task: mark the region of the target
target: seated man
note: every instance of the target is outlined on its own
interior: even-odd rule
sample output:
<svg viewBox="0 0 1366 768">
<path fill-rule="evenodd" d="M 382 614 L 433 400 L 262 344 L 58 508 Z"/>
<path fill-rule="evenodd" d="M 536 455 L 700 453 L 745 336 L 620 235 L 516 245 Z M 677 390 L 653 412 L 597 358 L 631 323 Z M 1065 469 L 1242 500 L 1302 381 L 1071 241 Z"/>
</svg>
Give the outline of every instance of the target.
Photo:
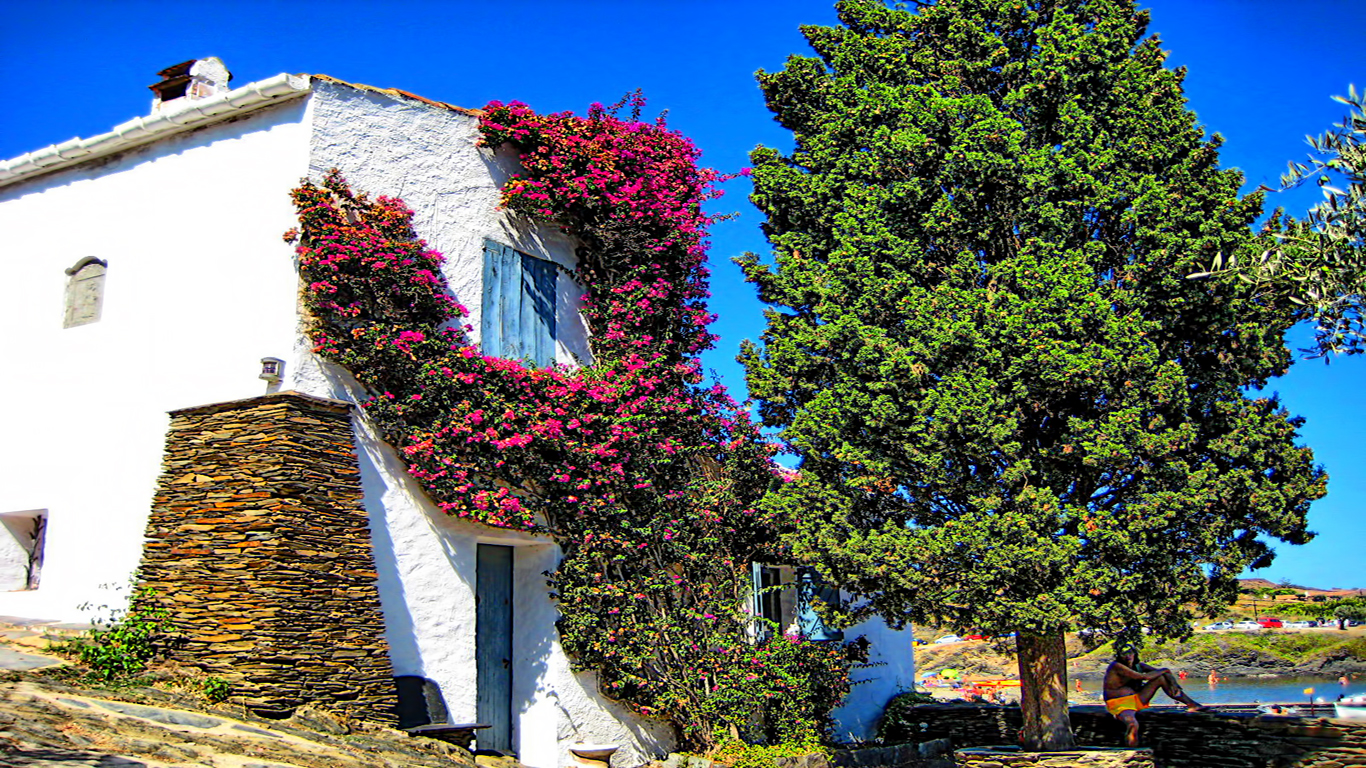
<svg viewBox="0 0 1366 768">
<path fill-rule="evenodd" d="M 1138 742 L 1138 730 L 1137 711 L 1147 707 L 1158 690 L 1164 691 L 1169 697 L 1186 705 L 1188 711 L 1204 711 L 1208 709 L 1189 697 L 1179 685 L 1175 676 L 1170 670 L 1155 668 L 1141 662 L 1134 645 L 1117 646 L 1115 660 L 1107 668 L 1104 679 L 1104 697 L 1108 711 L 1124 723 L 1126 728 L 1125 743 L 1131 747 L 1136 747 Z"/>
</svg>

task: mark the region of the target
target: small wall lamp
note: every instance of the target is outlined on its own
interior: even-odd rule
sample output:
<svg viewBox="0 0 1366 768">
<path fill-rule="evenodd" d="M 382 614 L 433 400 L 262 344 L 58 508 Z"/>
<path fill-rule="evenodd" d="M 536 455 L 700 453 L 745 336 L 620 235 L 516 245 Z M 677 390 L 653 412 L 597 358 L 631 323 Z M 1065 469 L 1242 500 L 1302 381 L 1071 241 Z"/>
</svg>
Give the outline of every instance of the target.
<svg viewBox="0 0 1366 768">
<path fill-rule="evenodd" d="M 261 359 L 261 370 L 259 378 L 271 383 L 278 383 L 281 381 L 284 365 L 284 360 L 272 357 L 266 357 Z"/>
</svg>

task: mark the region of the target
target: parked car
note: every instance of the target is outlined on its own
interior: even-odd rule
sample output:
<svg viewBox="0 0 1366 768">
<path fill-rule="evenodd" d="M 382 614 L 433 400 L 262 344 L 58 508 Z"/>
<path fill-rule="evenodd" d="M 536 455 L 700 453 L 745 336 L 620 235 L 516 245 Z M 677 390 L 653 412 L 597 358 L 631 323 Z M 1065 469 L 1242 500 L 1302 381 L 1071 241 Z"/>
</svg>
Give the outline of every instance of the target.
<svg viewBox="0 0 1366 768">
<path fill-rule="evenodd" d="M 965 639 L 956 635 L 950 634 L 934 640 L 934 644 L 945 644 L 961 642 Z"/>
<path fill-rule="evenodd" d="M 1311 620 L 1301 620 L 1299 621 L 1293 621 L 1285 624 L 1285 628 L 1299 629 L 1314 628 L 1318 626 L 1318 622 Z"/>
<path fill-rule="evenodd" d="M 1281 620 L 1273 618 L 1264 618 L 1257 621 L 1257 624 L 1264 629 L 1281 628 L 1284 626 Z"/>
<path fill-rule="evenodd" d="M 1210 631 L 1230 630 L 1234 628 L 1234 623 L 1227 621 L 1221 621 L 1206 625 L 1203 629 Z"/>
<path fill-rule="evenodd" d="M 1245 620 L 1235 623 L 1232 628 L 1235 630 L 1257 630 L 1262 628 L 1258 622 Z"/>
<path fill-rule="evenodd" d="M 965 640 L 984 640 L 987 638 L 981 634 L 970 634 L 962 638 Z"/>
</svg>

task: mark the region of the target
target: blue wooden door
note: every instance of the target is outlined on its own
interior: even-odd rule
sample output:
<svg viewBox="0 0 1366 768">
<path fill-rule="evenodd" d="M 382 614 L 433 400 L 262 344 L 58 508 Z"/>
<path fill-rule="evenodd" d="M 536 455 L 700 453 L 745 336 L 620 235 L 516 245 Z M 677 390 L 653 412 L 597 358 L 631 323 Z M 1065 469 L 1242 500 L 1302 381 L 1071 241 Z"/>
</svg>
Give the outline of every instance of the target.
<svg viewBox="0 0 1366 768">
<path fill-rule="evenodd" d="M 505 546 L 479 544 L 477 548 L 476 593 L 476 695 L 477 721 L 492 726 L 477 733 L 478 748 L 512 752 L 511 688 L 512 678 L 512 583 L 513 549 Z"/>
</svg>

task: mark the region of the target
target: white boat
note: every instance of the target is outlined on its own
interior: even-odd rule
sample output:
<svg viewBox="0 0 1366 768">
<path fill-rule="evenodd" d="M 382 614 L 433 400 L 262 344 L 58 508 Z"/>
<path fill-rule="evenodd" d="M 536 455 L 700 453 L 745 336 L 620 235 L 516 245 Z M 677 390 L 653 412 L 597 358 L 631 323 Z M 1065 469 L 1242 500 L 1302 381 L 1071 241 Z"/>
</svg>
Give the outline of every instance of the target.
<svg viewBox="0 0 1366 768">
<path fill-rule="evenodd" d="M 1337 719 L 1366 720 L 1366 696 L 1360 695 L 1340 699 L 1334 703 Z"/>
</svg>

